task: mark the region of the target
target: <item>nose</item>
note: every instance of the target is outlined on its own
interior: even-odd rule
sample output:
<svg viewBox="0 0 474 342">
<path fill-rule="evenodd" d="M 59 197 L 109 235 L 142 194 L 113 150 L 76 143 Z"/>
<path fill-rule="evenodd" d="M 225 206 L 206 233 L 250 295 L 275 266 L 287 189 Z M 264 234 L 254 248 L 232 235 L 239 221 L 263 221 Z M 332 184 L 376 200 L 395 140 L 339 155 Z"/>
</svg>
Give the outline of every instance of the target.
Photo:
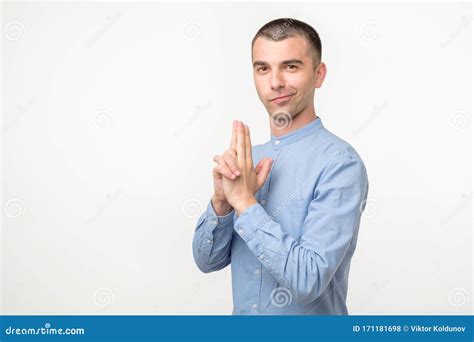
<svg viewBox="0 0 474 342">
<path fill-rule="evenodd" d="M 279 70 L 276 70 L 272 72 L 270 83 L 272 90 L 278 90 L 285 87 L 285 83 L 281 73 Z"/>
</svg>

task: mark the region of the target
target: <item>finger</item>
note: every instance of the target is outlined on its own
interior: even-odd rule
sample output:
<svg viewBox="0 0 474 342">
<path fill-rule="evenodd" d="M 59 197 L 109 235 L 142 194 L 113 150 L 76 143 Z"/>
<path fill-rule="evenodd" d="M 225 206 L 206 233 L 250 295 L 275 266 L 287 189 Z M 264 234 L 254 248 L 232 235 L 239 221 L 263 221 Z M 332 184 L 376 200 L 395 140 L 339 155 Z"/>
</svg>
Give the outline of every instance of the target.
<svg viewBox="0 0 474 342">
<path fill-rule="evenodd" d="M 237 161 L 238 165 L 242 166 L 244 165 L 246 161 L 245 152 L 245 136 L 243 123 L 239 121 L 236 128 L 237 138 L 237 145 L 236 149 L 237 155 Z"/>
<path fill-rule="evenodd" d="M 214 168 L 215 172 L 216 172 L 229 179 L 235 179 L 236 177 L 226 165 L 220 164 Z"/>
<path fill-rule="evenodd" d="M 257 179 L 258 187 L 260 188 L 265 182 L 270 172 L 273 160 L 270 158 L 266 158 L 264 163 L 262 163 L 262 166 L 260 171 L 258 175 L 257 174 Z"/>
<path fill-rule="evenodd" d="M 223 158 L 219 155 L 215 155 L 213 159 L 213 161 L 217 163 L 219 165 L 223 165 L 225 166 L 226 164 Z"/>
<path fill-rule="evenodd" d="M 236 154 L 231 151 L 232 150 L 227 150 L 222 157 L 218 155 L 215 155 L 213 159 L 216 163 L 224 165 L 228 167 L 231 171 L 231 172 L 237 176 L 239 176 L 241 172 L 240 171 L 236 163 Z"/>
<path fill-rule="evenodd" d="M 222 177 L 221 173 L 217 170 L 218 166 L 217 166 L 213 168 L 213 176 L 214 174 L 215 178 L 220 179 L 222 179 Z"/>
<path fill-rule="evenodd" d="M 219 162 L 222 157 L 218 155 L 216 155 L 213 157 L 213 161 L 217 163 L 219 163 Z"/>
<path fill-rule="evenodd" d="M 233 124 L 232 135 L 230 147 L 232 150 L 236 151 L 237 139 L 237 134 L 236 129 L 237 121 L 235 120 L 234 119 Z"/>
<path fill-rule="evenodd" d="M 250 136 L 250 131 L 248 126 L 246 124 L 245 126 L 245 134 L 246 160 L 247 165 L 249 168 L 253 168 L 252 153 L 252 148 Z"/>
<path fill-rule="evenodd" d="M 215 155 L 213 159 L 218 165 L 219 167 L 217 170 L 224 176 L 228 177 L 226 178 L 234 179 L 236 178 L 234 174 L 231 169 L 230 169 L 226 163 L 224 158 L 218 155 Z"/>
<path fill-rule="evenodd" d="M 235 157 L 230 152 L 226 152 L 223 156 L 224 161 L 226 164 L 236 176 L 240 175 L 240 171 L 237 165 L 237 163 Z"/>
<path fill-rule="evenodd" d="M 264 162 L 264 160 L 260 160 L 257 164 L 255 168 L 255 173 L 258 175 L 260 172 Z"/>
<path fill-rule="evenodd" d="M 232 158 L 235 159 L 237 156 L 236 151 L 232 149 L 228 148 L 230 149 L 228 149 L 223 153 L 228 155 Z"/>
</svg>

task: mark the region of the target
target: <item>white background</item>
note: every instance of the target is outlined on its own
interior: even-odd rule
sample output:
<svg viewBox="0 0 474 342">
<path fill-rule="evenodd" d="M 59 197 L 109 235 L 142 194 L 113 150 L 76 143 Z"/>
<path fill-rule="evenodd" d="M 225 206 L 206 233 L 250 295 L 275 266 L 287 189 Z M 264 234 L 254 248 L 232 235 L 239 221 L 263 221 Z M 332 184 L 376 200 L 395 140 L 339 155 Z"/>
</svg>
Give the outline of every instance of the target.
<svg viewBox="0 0 474 342">
<path fill-rule="evenodd" d="M 472 314 L 472 300 L 471 79 L 472 8 L 470 4 L 280 3 L 203 4 L 115 3 L 35 3 L 2 3 L 2 295 L 0 305 L 3 314 L 230 314 L 232 310 L 230 267 L 216 273 L 202 274 L 193 262 L 191 245 L 196 221 L 212 194 L 212 157 L 228 146 L 232 119 L 241 119 L 250 126 L 254 145 L 269 140 L 268 115 L 258 99 L 252 79 L 250 41 L 265 22 L 280 17 L 294 17 L 313 25 L 321 36 L 328 73 L 324 86 L 315 93 L 316 112 L 329 130 L 355 146 L 368 168 L 370 191 L 349 278 L 348 308 L 350 314 Z"/>
</svg>

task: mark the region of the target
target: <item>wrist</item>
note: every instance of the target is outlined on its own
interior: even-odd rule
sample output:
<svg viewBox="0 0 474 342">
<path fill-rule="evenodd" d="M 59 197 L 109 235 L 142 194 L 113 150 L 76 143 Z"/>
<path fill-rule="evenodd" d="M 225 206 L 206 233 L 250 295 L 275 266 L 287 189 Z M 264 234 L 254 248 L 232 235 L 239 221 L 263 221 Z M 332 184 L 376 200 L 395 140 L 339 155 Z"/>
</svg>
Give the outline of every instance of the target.
<svg viewBox="0 0 474 342">
<path fill-rule="evenodd" d="M 214 195 L 211 200 L 212 205 L 215 212 L 217 216 L 224 216 L 230 213 L 233 209 L 233 207 L 225 200 L 218 199 L 215 195 Z"/>
<path fill-rule="evenodd" d="M 246 209 L 255 204 L 258 203 L 255 197 L 253 196 L 254 195 L 247 197 L 239 201 L 234 204 L 234 209 L 235 209 L 238 216 L 240 216 Z"/>
</svg>

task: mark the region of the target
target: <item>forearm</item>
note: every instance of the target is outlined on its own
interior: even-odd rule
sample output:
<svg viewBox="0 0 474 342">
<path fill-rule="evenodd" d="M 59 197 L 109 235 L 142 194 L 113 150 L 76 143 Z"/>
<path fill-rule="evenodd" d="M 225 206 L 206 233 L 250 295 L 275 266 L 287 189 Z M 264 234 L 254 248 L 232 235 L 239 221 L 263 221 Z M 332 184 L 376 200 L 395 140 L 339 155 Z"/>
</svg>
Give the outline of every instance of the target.
<svg viewBox="0 0 474 342">
<path fill-rule="evenodd" d="M 262 264 L 282 286 L 289 288 L 298 302 L 310 302 L 316 298 L 322 291 L 318 264 L 324 263 L 324 260 L 318 260 L 317 254 L 313 251 L 304 248 L 294 239 L 283 231 L 280 224 L 271 219 L 264 211 L 262 206 L 253 206 L 237 219 L 235 223 L 235 230 L 246 243 L 249 248 Z"/>
<path fill-rule="evenodd" d="M 307 237 L 303 236 L 301 241 L 297 241 L 290 235 L 284 232 L 280 224 L 272 219 L 259 204 L 249 207 L 235 222 L 235 230 L 262 264 L 273 276 L 279 283 L 291 290 L 296 301 L 303 303 L 309 303 L 318 298 L 325 290 L 333 276 L 340 261 L 343 257 L 352 238 L 352 234 L 342 234 L 338 236 L 338 241 L 334 245 L 323 241 L 336 241 L 335 237 L 331 236 L 336 228 L 328 221 L 324 232 L 316 232 Z M 351 221 L 346 220 L 347 226 L 353 225 Z M 325 221 L 323 216 L 318 219 Z"/>
<path fill-rule="evenodd" d="M 193 255 L 195 262 L 201 271 L 206 273 L 216 271 L 222 269 L 230 263 L 230 252 L 233 229 L 233 211 L 224 216 L 219 215 L 215 212 L 211 203 L 209 203 L 207 209 L 198 220 L 196 227 L 192 245 L 193 249 Z"/>
</svg>

